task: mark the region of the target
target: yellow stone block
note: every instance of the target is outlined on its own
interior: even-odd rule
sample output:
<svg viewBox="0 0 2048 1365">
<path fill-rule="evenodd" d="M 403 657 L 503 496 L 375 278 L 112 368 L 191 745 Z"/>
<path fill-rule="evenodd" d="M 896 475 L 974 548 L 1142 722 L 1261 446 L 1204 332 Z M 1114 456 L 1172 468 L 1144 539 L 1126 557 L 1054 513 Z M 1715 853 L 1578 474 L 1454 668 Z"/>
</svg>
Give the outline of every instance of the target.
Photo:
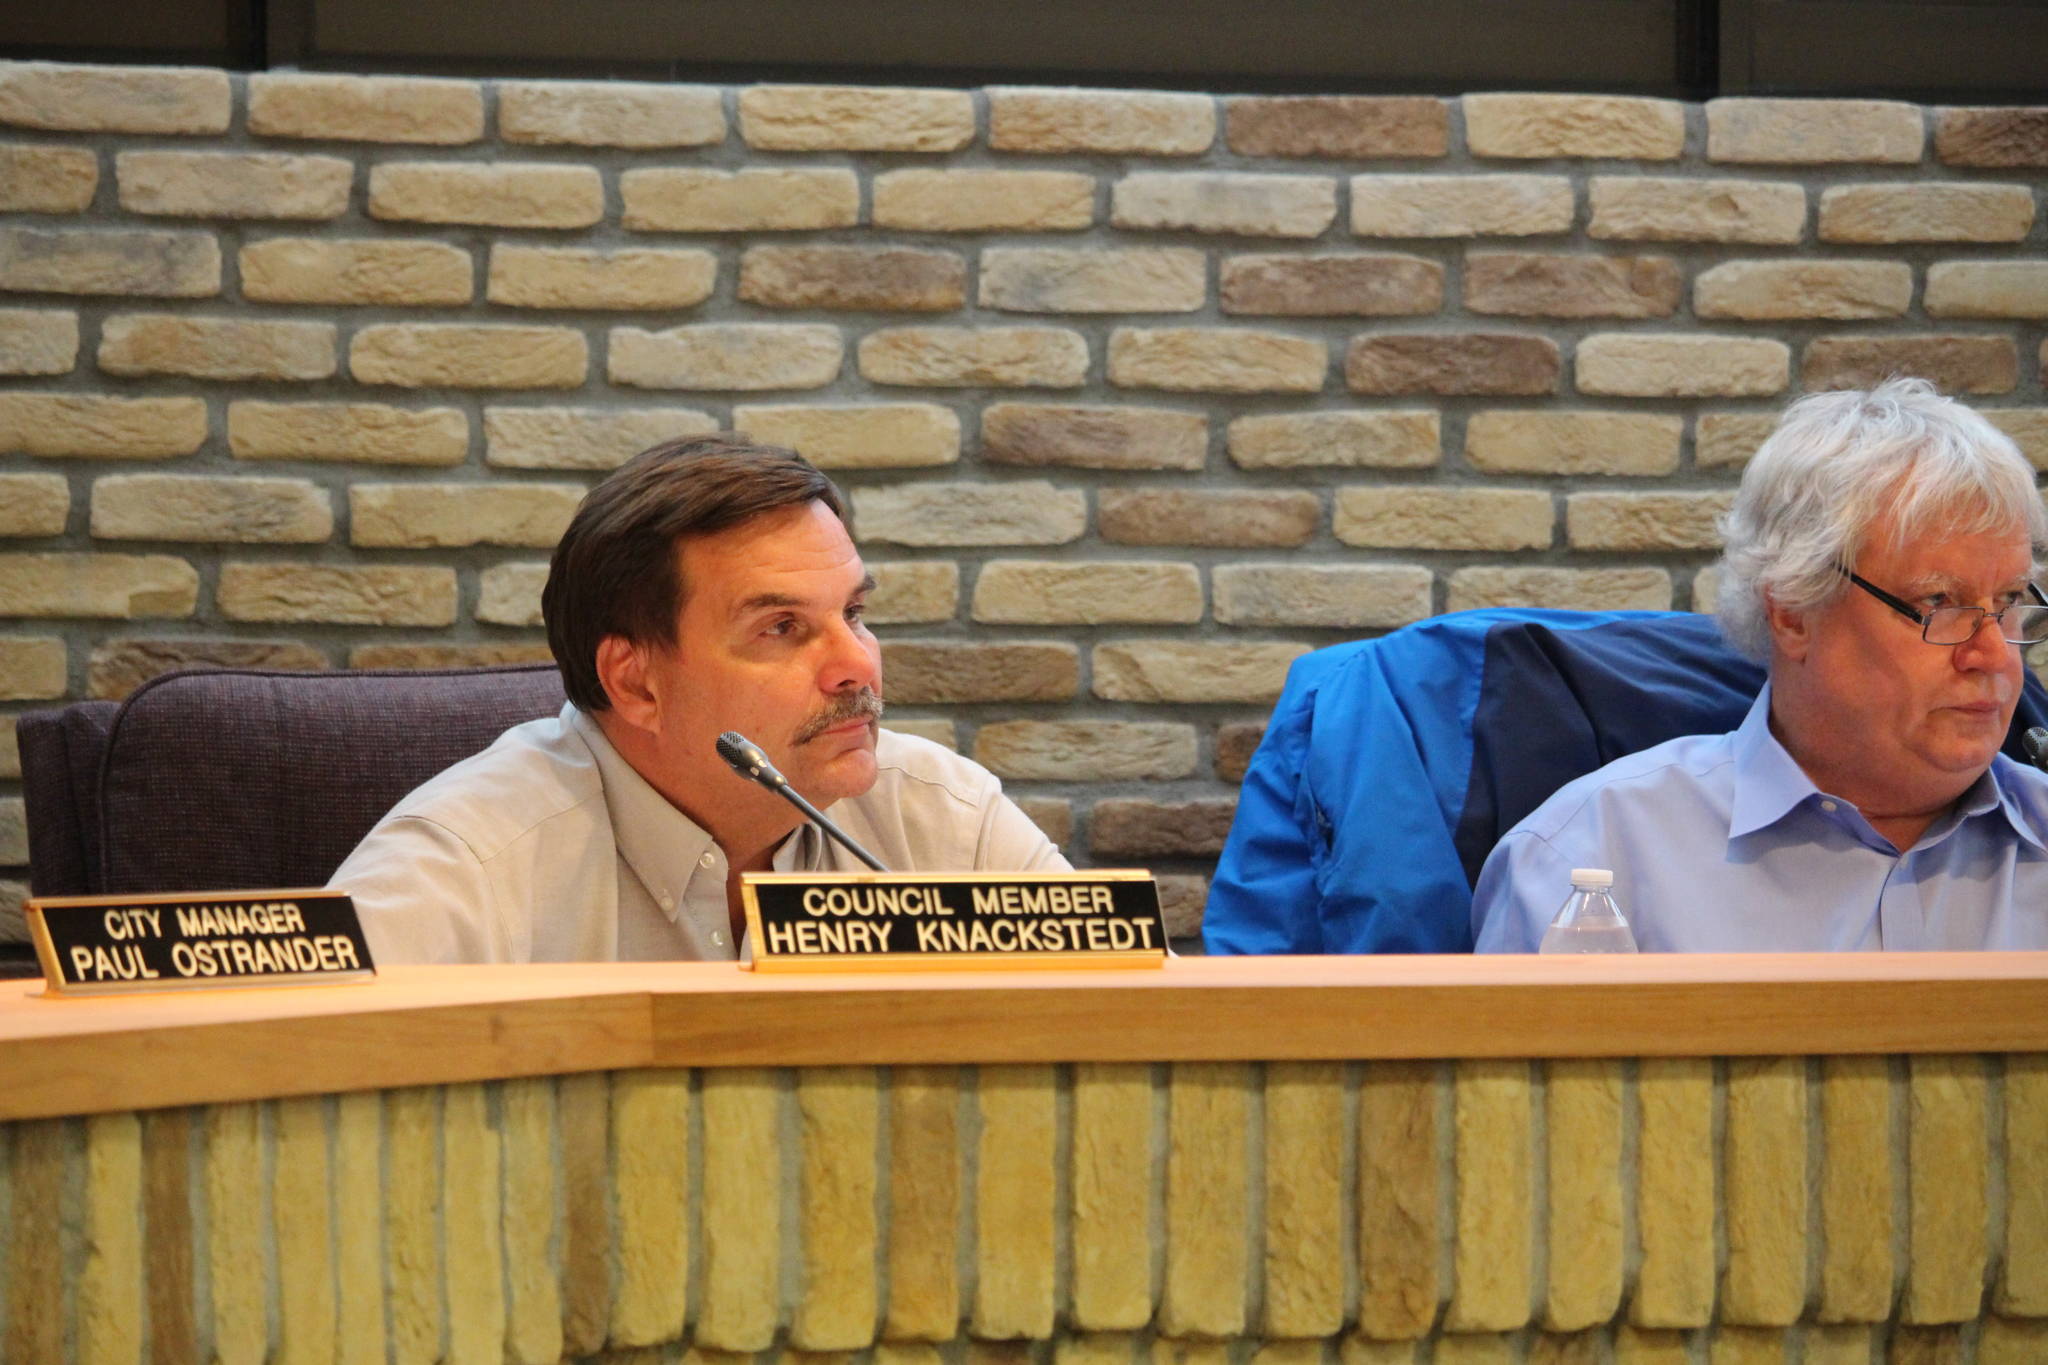
<svg viewBox="0 0 2048 1365">
<path fill-rule="evenodd" d="M 1083 1332 L 1078 1334 L 1059 1338 L 1054 1345 L 1053 1365 L 1137 1365 L 1134 1356 L 1137 1339 L 1133 1334 L 1117 1332 Z"/>
<path fill-rule="evenodd" d="M 992 1341 L 970 1340 L 967 1345 L 966 1357 L 967 1365 L 1035 1365 L 1041 1354 L 1034 1342 L 1022 1340 Z"/>
<path fill-rule="evenodd" d="M 564 1214 L 561 1260 L 563 1268 L 563 1349 L 567 1356 L 593 1355 L 603 1347 L 610 1316 L 612 1241 L 609 1165 L 610 1075 L 604 1071 L 563 1076 L 559 1094 Z"/>
<path fill-rule="evenodd" d="M 1539 1333 L 1531 1339 L 1526 1360 L 1527 1365 L 1604 1365 L 1605 1334 L 1597 1329 L 1567 1334 Z"/>
<path fill-rule="evenodd" d="M 217 1365 L 263 1365 L 268 1353 L 267 1280 L 262 1221 L 263 1201 L 256 1196 L 252 1176 L 261 1170 L 260 1113 L 255 1104 L 233 1104 L 208 1109 L 205 1127 L 204 1178 L 207 1199 L 208 1257 L 212 1303 L 212 1338 Z"/>
<path fill-rule="evenodd" d="M 1282 1340 L 1265 1342 L 1252 1354 L 1251 1365 L 1321 1365 L 1324 1343 L 1320 1340 Z"/>
<path fill-rule="evenodd" d="M 1678 1330 L 1644 1329 L 1626 1325 L 1617 1325 L 1615 1351 L 1615 1365 L 1690 1365 L 1692 1357 L 1688 1344 L 1688 1334 Z"/>
<path fill-rule="evenodd" d="M 1714 1238 L 1715 1159 L 1712 1134 L 1712 1064 L 1709 1059 L 1643 1059 L 1638 1072 L 1639 1111 L 1637 1215 L 1640 1260 L 1630 1318 L 1637 1326 L 1682 1328 L 1706 1325 L 1713 1313 L 1716 1268 Z"/>
<path fill-rule="evenodd" d="M 436 1365 L 442 1354 L 444 1311 L 441 1272 L 442 1173 L 439 1160 L 442 1092 L 430 1086 L 389 1091 L 386 1099 L 388 1168 L 385 1186 L 387 1277 L 391 1325 L 392 1365 Z"/>
<path fill-rule="evenodd" d="M 1548 1062 L 1546 1103 L 1548 1202 L 1548 1271 L 1543 1324 L 1551 1332 L 1572 1333 L 1610 1321 L 1618 1307 L 1622 1287 L 1623 1257 L 1621 1164 L 1622 1142 L 1622 1070 L 1619 1062 L 1603 1059 L 1573 1059 Z"/>
<path fill-rule="evenodd" d="M 1357 1336 L 1347 1336 L 1340 1343 L 1338 1359 L 1340 1365 L 1412 1365 L 1417 1357 L 1418 1341 L 1411 1339 L 1381 1341 Z"/>
<path fill-rule="evenodd" d="M 512 1365 L 556 1365 L 563 1355 L 561 1294 L 550 1251 L 555 1232 L 556 1187 L 554 1157 L 555 1095 L 553 1082 L 543 1077 L 506 1080 L 501 1087 L 504 1174 L 504 1252 L 507 1288 L 505 1358 Z"/>
<path fill-rule="evenodd" d="M 1196 1339 L 1183 1339 L 1161 1336 L 1154 1339 L 1151 1352 L 1151 1365 L 1229 1365 L 1231 1358 L 1230 1344 L 1224 1342 Z"/>
<path fill-rule="evenodd" d="M 1894 1327 L 1889 1344 L 1888 1365 L 1963 1365 L 1966 1359 L 1963 1331 L 1959 1326 L 1942 1326 L 1920 1327 L 1900 1323 Z"/>
<path fill-rule="evenodd" d="M 316 1096 L 281 1099 L 274 1106 L 275 1148 L 271 1212 L 279 1281 L 279 1365 L 324 1365 L 336 1358 L 337 1312 L 333 1251 L 326 1099 Z"/>
<path fill-rule="evenodd" d="M 1732 1058 L 1728 1064 L 1727 1103 L 1724 1141 L 1725 1210 L 1728 1262 L 1722 1286 L 1721 1314 L 1723 1323 L 1761 1327 L 1786 1327 L 1800 1318 L 1806 1299 L 1807 1133 L 1805 1060 L 1794 1058 Z"/>
<path fill-rule="evenodd" d="M 2037 1365 L 2048 1358 L 2048 1321 L 2036 1320 L 2029 1321 L 1994 1317 L 1984 1319 L 1978 1345 L 1978 1365 Z"/>
<path fill-rule="evenodd" d="M 481 1082 L 447 1086 L 444 1104 L 445 1261 L 449 1311 L 449 1359 L 453 1362 L 502 1362 L 506 1329 L 501 1187 L 503 1158 L 500 1133 L 490 1122 L 487 1093 Z"/>
<path fill-rule="evenodd" d="M 1787 1336 L 1783 1331 L 1775 1329 L 1724 1325 L 1713 1334 L 1708 1353 L 1709 1365 L 1782 1365 L 1787 1359 Z"/>
<path fill-rule="evenodd" d="M 336 1241 L 337 1302 L 342 1316 L 338 1359 L 345 1365 L 384 1365 L 386 1358 L 384 1260 L 383 1098 L 377 1091 L 358 1091 L 338 1097 L 334 1158 Z"/>
<path fill-rule="evenodd" d="M 1995 1301 L 1998 1312 L 2014 1317 L 2048 1318 L 2048 1055 L 2012 1056 L 2005 1058 L 2005 1146 L 2006 1180 L 2005 1239 L 2002 1273 Z"/>
<path fill-rule="evenodd" d="M 86 1257 L 77 1288 L 77 1359 L 90 1365 L 123 1365 L 140 1359 L 142 1347 L 142 1161 L 140 1120 L 132 1113 L 95 1114 L 86 1120 L 85 1225 Z M 57 1312 L 61 1299 L 37 1306 L 41 1312 Z"/>
<path fill-rule="evenodd" d="M 936 1346 L 928 1343 L 895 1343 L 884 1342 L 876 1344 L 872 1356 L 873 1365 L 942 1365 L 942 1359 Z"/>
<path fill-rule="evenodd" d="M 905 1066 L 891 1070 L 889 1097 L 890 1211 L 886 1257 L 889 1291 L 883 1333 L 889 1340 L 945 1342 L 958 1335 L 961 1314 L 957 1263 L 958 1229 L 961 1206 L 961 1156 L 958 1143 L 959 1073 L 958 1068 Z"/>
<path fill-rule="evenodd" d="M 773 1072 L 759 1068 L 706 1069 L 700 1097 L 704 1118 L 702 1229 L 704 1244 L 702 1301 L 694 1335 L 697 1345 L 729 1351 L 757 1352 L 771 1345 L 779 1324 L 781 1172 L 779 1118 L 782 1098 Z"/>
<path fill-rule="evenodd" d="M 1466 1060 L 1454 1066 L 1456 1190 L 1453 1292 L 1443 1326 L 1450 1332 L 1512 1331 L 1528 1322 L 1532 1274 L 1532 1104 L 1529 1063 L 1518 1060 Z"/>
<path fill-rule="evenodd" d="M 614 1202 L 617 1213 L 618 1285 L 612 1304 L 609 1338 L 613 1346 L 646 1346 L 677 1340 L 683 1333 L 688 1277 L 688 1072 L 680 1069 L 652 1069 L 614 1073 L 611 1102 Z"/>
<path fill-rule="evenodd" d="M 1437 1339 L 1432 1359 L 1433 1365 L 1508 1365 L 1514 1358 L 1513 1341 L 1510 1337 L 1488 1333 L 1466 1334 L 1447 1333 Z"/>
<path fill-rule="evenodd" d="M 1909 1059 L 1909 1262 L 1900 1314 L 1902 1322 L 1928 1325 L 1967 1322 L 1982 1312 L 1988 1212 L 1988 1150 L 1987 1079 L 1982 1059 L 1974 1056 L 1915 1056 Z"/>
<path fill-rule="evenodd" d="M 801 1126 L 801 1194 L 799 1210 L 802 1247 L 802 1285 L 789 1337 L 798 1350 L 859 1350 L 873 1343 L 877 1322 L 877 1233 L 876 1210 L 879 1100 L 875 1070 L 864 1067 L 806 1068 L 798 1074 L 796 1093 Z"/>
<path fill-rule="evenodd" d="M 1053 1067 L 1045 1065 L 984 1067 L 980 1072 L 978 1095 L 982 1127 L 978 1146 L 976 1233 L 977 1280 L 972 1317 L 974 1335 L 987 1339 L 1044 1338 L 1051 1336 L 1054 1314 L 1054 1191 L 1055 1091 Z"/>
<path fill-rule="evenodd" d="M 197 1361 L 200 1355 L 195 1303 L 194 1225 L 191 1180 L 192 1111 L 184 1109 L 154 1110 L 143 1116 L 144 1209 L 147 1340 L 145 1349 L 152 1364 Z"/>
<path fill-rule="evenodd" d="M 1817 1316 L 1821 1322 L 1881 1323 L 1891 1317 L 1893 1285 L 1893 1186 L 1890 1133 L 1891 1084 L 1889 1060 L 1883 1057 L 1845 1056 L 1823 1058 L 1821 1071 L 1820 1300 Z"/>
<path fill-rule="evenodd" d="M 1247 1223 L 1248 1170 L 1247 1131 L 1251 1070 L 1243 1063 L 1180 1063 L 1171 1067 L 1167 1177 L 1165 1278 L 1158 1320 L 1159 1331 L 1173 1337 L 1232 1338 L 1244 1333 L 1249 1230 Z"/>
<path fill-rule="evenodd" d="M 1318 1338 L 1333 1335 L 1343 1326 L 1345 1296 L 1341 1184 L 1344 1138 L 1343 1065 L 1325 1062 L 1273 1062 L 1266 1068 L 1264 1330 L 1267 1337 Z"/>
<path fill-rule="evenodd" d="M 1816 1325 L 1809 1327 L 1804 1340 L 1804 1365 L 1874 1365 L 1877 1336 L 1871 1327 L 1860 1324 Z"/>
<path fill-rule="evenodd" d="M 1094 1331 L 1136 1329 L 1148 1324 L 1152 1315 L 1152 1210 L 1153 1088 L 1148 1065 L 1091 1063 L 1076 1065 L 1073 1085 L 1071 1225 L 1072 1247 L 1072 1318 L 1077 1327 Z"/>
<path fill-rule="evenodd" d="M 1439 1299 L 1438 1266 L 1439 1245 L 1437 1119 L 1440 1100 L 1436 1065 L 1428 1062 L 1387 1061 L 1367 1063 L 1360 1093 L 1358 1177 L 1360 1296 L 1358 1326 L 1363 1336 L 1380 1340 L 1427 1336 L 1436 1317 Z"/>
</svg>

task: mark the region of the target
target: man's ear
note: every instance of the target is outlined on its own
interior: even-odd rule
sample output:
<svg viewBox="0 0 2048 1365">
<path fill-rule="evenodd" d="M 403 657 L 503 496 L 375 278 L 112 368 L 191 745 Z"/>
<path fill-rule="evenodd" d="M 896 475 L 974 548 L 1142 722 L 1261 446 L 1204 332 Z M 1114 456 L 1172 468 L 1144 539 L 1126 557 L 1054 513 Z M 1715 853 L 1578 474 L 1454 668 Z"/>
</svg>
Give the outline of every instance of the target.
<svg viewBox="0 0 2048 1365">
<path fill-rule="evenodd" d="M 1793 661 L 1803 661 L 1811 644 L 1810 612 L 1792 610 L 1779 603 L 1768 590 L 1762 593 L 1766 620 L 1770 633 L 1775 655 Z"/>
<path fill-rule="evenodd" d="M 594 661 L 598 678 L 611 704 L 611 713 L 624 723 L 649 732 L 659 731 L 661 703 L 649 672 L 648 651 L 621 635 L 608 635 L 599 642 Z"/>
</svg>

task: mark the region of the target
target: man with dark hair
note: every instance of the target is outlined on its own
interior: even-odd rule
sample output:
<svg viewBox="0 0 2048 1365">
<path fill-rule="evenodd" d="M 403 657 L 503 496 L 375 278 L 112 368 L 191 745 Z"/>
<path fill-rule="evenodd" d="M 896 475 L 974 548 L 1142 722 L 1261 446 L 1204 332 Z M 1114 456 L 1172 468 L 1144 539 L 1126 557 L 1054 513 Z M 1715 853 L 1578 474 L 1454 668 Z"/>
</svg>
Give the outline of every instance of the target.
<svg viewBox="0 0 2048 1365">
<path fill-rule="evenodd" d="M 846 529 L 838 490 L 795 452 L 724 435 L 663 443 L 635 457 L 588 494 L 556 547 L 541 604 L 568 701 L 559 716 L 522 725 L 407 796 L 367 836 L 332 879 L 354 896 L 379 962 L 646 960 L 736 957 L 742 935 L 738 877 L 743 871 L 860 869 L 783 800 L 735 775 L 715 751 L 717 735 L 735 729 L 757 743 L 797 789 L 894 870 L 1065 869 L 1065 860 L 982 768 L 934 743 L 882 730 L 880 649 L 861 618 L 873 584 Z"/>
</svg>

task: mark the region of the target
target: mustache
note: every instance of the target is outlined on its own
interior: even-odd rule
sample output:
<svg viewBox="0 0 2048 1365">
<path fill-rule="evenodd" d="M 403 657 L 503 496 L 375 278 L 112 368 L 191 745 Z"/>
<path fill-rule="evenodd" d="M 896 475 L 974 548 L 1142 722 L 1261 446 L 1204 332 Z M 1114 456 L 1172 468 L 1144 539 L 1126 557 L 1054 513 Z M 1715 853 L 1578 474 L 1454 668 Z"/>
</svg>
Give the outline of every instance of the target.
<svg viewBox="0 0 2048 1365">
<path fill-rule="evenodd" d="M 871 722 L 878 721 L 884 712 L 885 706 L 881 696 L 873 689 L 864 687 L 855 692 L 842 694 L 800 728 L 793 743 L 799 745 L 812 741 L 828 730 L 856 719 L 865 719 Z"/>
</svg>

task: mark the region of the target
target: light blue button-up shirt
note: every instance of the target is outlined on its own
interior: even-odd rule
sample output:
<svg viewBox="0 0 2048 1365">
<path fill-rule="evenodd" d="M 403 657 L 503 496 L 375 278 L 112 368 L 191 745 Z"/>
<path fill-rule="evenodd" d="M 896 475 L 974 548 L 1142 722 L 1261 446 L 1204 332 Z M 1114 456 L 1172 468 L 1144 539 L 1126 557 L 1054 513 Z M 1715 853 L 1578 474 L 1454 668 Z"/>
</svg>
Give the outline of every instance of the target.
<svg viewBox="0 0 2048 1365">
<path fill-rule="evenodd" d="M 1571 892 L 1569 872 L 1578 867 L 1607 867 L 1615 873 L 1614 896 L 1643 951 L 1749 951 L 2043 949 L 2048 941 L 2048 775 L 2002 756 L 1903 854 L 1873 828 L 1851 803 L 1820 791 L 1770 732 L 1768 685 L 1737 730 L 1723 735 L 1683 737 L 1625 757 L 1567 785 L 1502 838 L 1483 868 L 1471 910 L 1478 952 L 1532 952 Z"/>
</svg>

